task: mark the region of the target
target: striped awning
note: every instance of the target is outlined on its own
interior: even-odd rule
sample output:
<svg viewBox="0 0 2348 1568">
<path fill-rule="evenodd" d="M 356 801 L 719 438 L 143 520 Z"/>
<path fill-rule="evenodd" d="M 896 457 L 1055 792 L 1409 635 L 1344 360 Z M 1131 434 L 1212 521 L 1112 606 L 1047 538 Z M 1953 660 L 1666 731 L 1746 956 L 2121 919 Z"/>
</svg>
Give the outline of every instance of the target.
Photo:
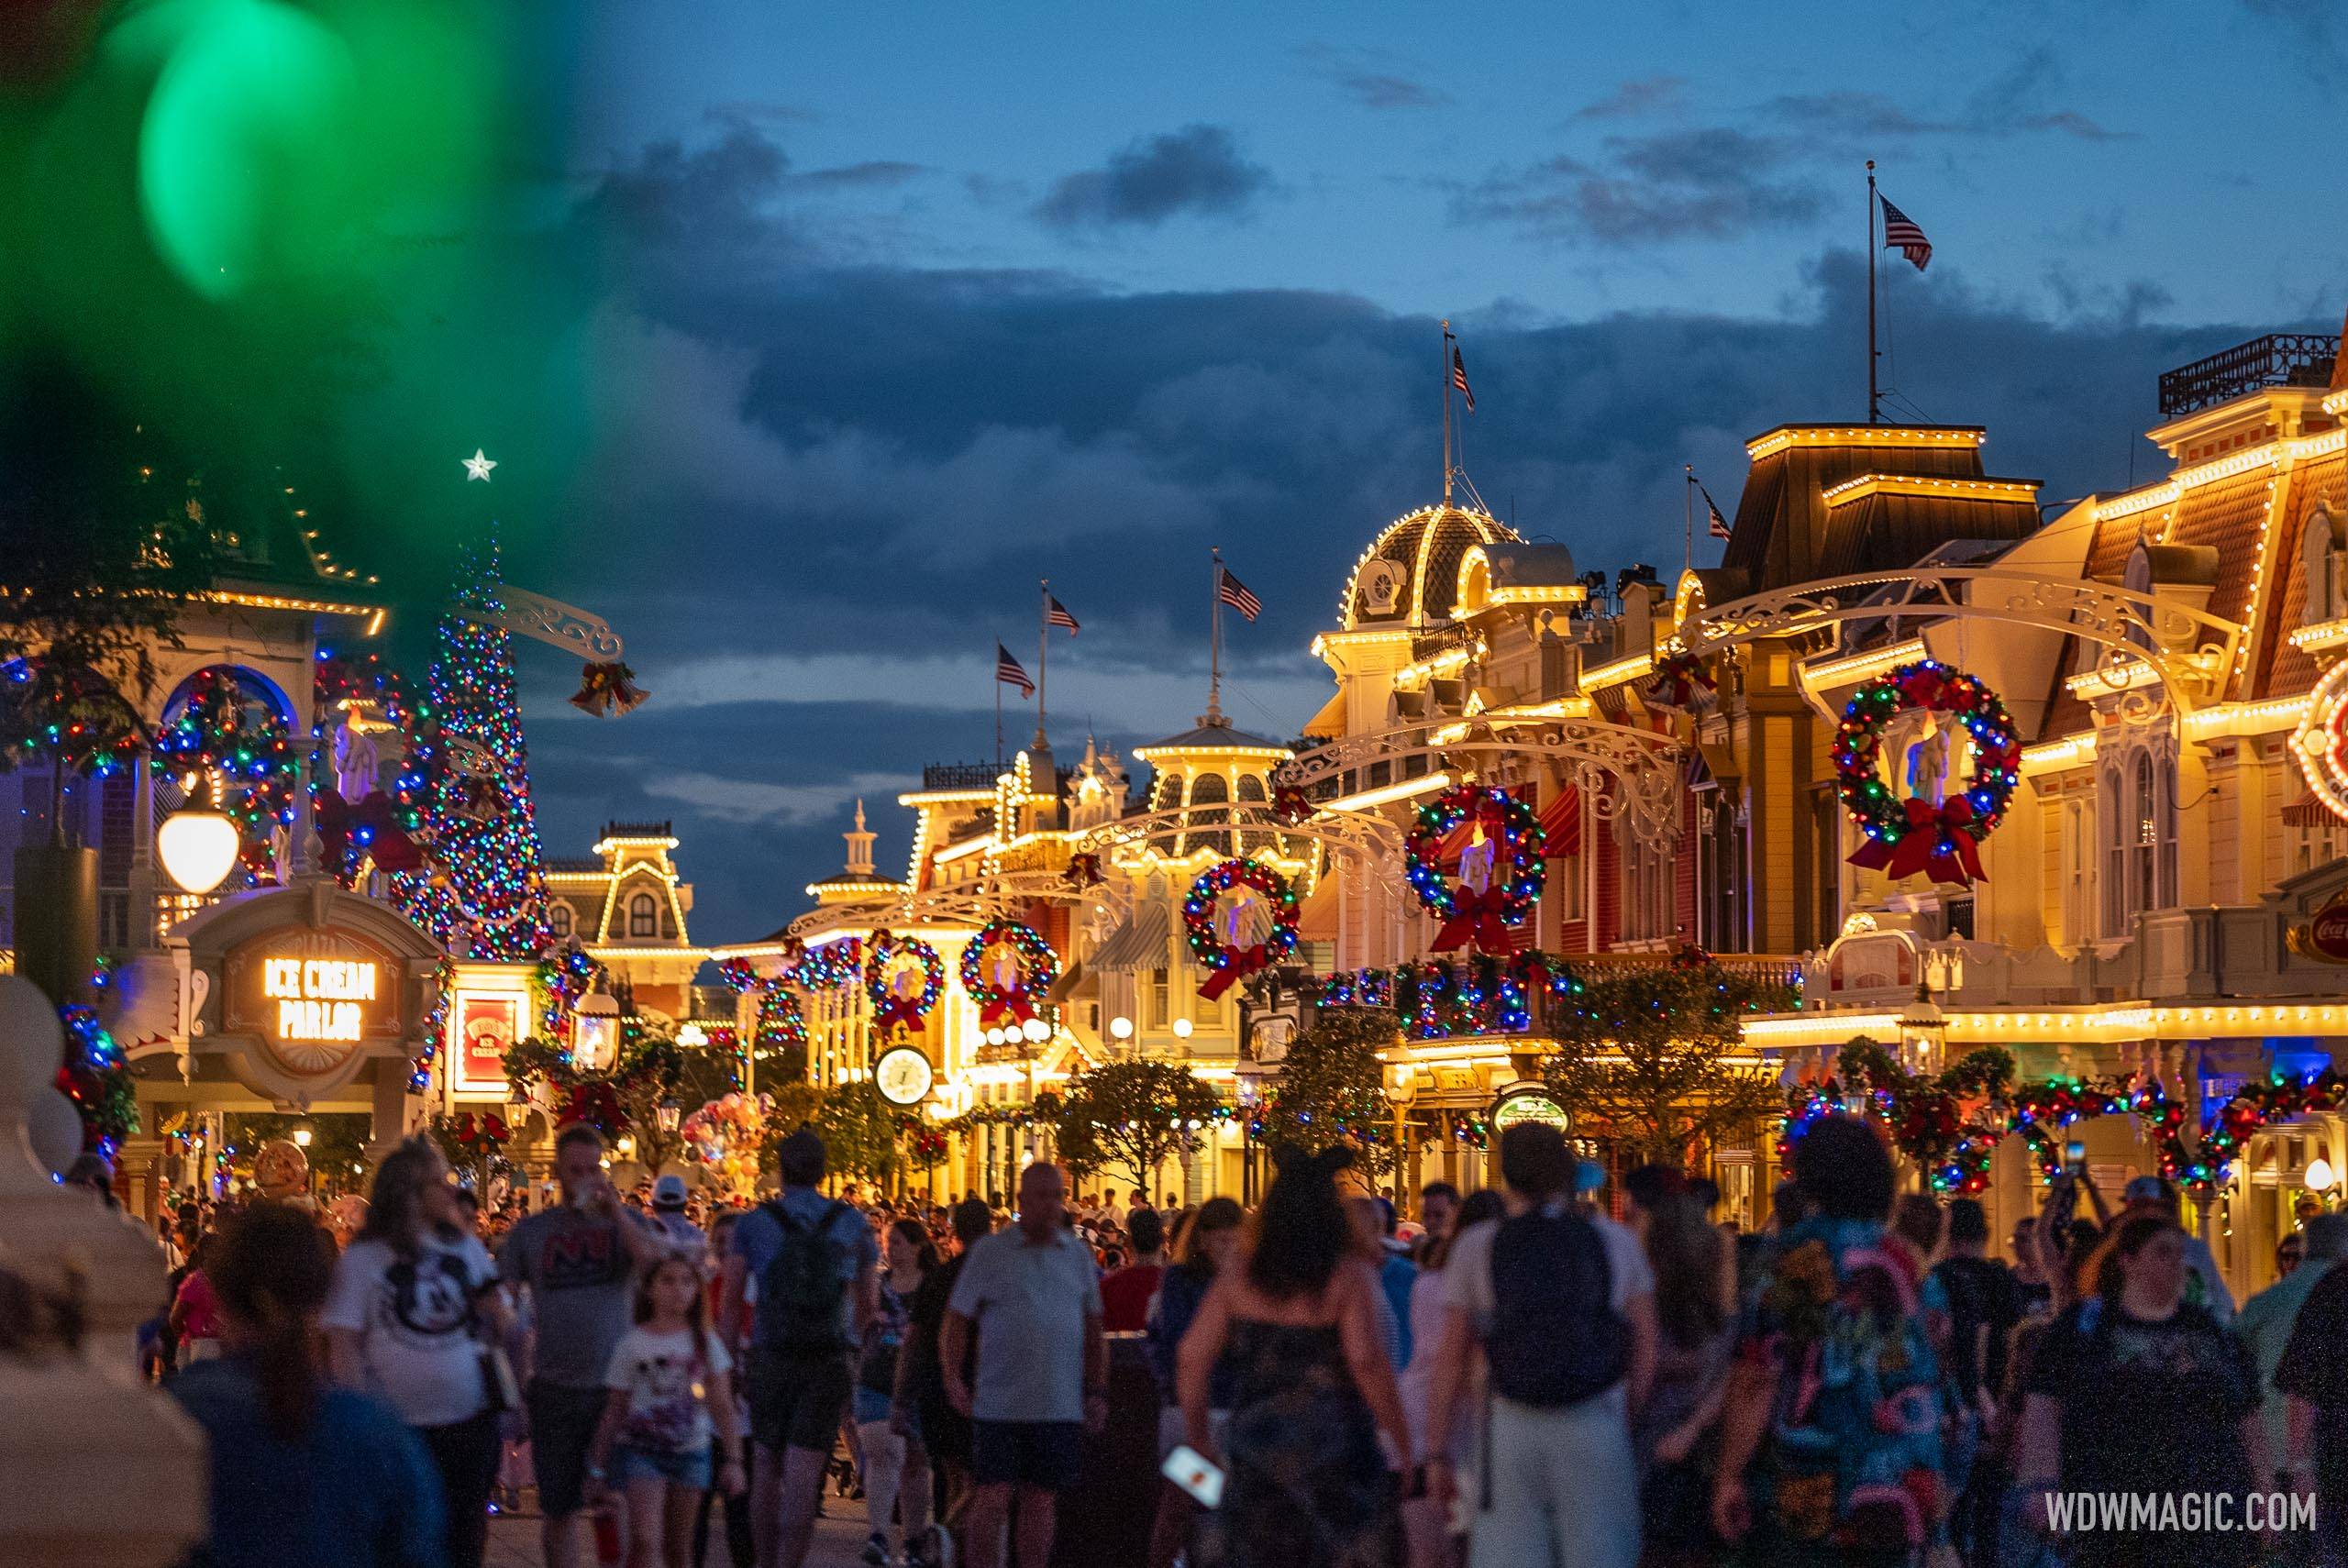
<svg viewBox="0 0 2348 1568">
<path fill-rule="evenodd" d="M 2310 791 L 2304 791 L 2298 799 L 2282 809 L 2281 816 L 2285 824 L 2295 828 L 2309 829 L 2323 827 L 2337 820 L 2327 806 Z"/>
<path fill-rule="evenodd" d="M 1143 904 L 1097 947 L 1086 961 L 1093 973 L 1136 973 L 1167 967 L 1170 924 L 1167 904 L 1155 900 Z"/>
<path fill-rule="evenodd" d="M 1580 854 L 1581 845 L 1581 801 L 1578 787 L 1568 786 L 1552 796 L 1539 814 L 1550 856 L 1556 857 Z"/>
</svg>

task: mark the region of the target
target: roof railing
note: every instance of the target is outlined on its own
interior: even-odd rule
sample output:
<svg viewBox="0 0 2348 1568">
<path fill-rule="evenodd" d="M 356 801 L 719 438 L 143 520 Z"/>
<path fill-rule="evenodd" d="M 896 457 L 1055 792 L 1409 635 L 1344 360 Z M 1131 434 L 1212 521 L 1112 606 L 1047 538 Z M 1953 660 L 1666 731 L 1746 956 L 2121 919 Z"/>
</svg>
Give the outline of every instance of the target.
<svg viewBox="0 0 2348 1568">
<path fill-rule="evenodd" d="M 2273 333 L 2257 337 L 2166 372 L 2158 379 L 2159 413 L 2165 420 L 2218 404 L 2262 388 L 2283 385 L 2324 386 L 2330 381 L 2342 340 L 2336 336 L 2320 333 Z"/>
</svg>

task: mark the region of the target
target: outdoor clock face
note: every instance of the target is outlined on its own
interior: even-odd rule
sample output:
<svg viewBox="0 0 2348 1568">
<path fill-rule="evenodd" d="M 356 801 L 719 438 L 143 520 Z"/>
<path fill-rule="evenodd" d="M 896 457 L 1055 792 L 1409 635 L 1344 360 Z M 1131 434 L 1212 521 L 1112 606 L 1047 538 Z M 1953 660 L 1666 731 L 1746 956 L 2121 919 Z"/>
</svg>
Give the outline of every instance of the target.
<svg viewBox="0 0 2348 1568">
<path fill-rule="evenodd" d="M 882 1054 L 874 1067 L 874 1080 L 882 1098 L 892 1104 L 910 1107 L 927 1097 L 934 1084 L 934 1071 L 925 1055 L 916 1047 L 900 1046 Z"/>
</svg>

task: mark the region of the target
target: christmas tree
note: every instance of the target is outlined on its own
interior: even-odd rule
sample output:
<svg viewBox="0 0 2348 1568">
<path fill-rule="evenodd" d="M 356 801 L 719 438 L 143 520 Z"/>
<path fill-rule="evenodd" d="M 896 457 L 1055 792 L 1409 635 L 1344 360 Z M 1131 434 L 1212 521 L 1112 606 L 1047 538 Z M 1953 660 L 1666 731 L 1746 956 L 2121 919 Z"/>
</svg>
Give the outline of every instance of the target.
<svg viewBox="0 0 2348 1568">
<path fill-rule="evenodd" d="M 516 694 L 510 635 L 486 619 L 501 609 L 499 557 L 493 541 L 482 552 L 468 551 L 460 568 L 452 609 L 439 621 L 437 651 L 429 672 L 429 724 L 418 737 L 415 766 L 426 780 L 424 821 L 431 837 L 434 871 L 393 878 L 401 907 L 455 956 L 493 960 L 534 959 L 546 944 L 547 894 Z"/>
</svg>

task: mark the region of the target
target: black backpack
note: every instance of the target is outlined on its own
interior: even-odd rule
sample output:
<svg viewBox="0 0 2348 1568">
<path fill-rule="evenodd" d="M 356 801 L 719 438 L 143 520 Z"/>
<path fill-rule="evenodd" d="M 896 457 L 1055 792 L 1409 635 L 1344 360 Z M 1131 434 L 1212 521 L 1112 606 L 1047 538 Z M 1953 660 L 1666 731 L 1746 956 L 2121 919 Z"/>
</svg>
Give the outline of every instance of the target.
<svg viewBox="0 0 2348 1568">
<path fill-rule="evenodd" d="M 1557 1215 L 1537 1210 L 1501 1221 L 1490 1254 L 1493 1308 L 1484 1339 L 1492 1390 L 1512 1402 L 1541 1408 L 1563 1408 L 1601 1393 L 1622 1380 L 1628 1367 L 1630 1327 L 1611 1303 L 1611 1271 L 1601 1233 L 1587 1217 L 1569 1209 Z"/>
<path fill-rule="evenodd" d="M 770 1200 L 760 1206 L 781 1229 L 782 1242 L 759 1275 L 759 1344 L 784 1353 L 815 1355 L 837 1353 L 850 1348 L 842 1323 L 848 1250 L 833 1232 L 837 1219 L 849 1211 L 845 1204 L 834 1200 L 812 1225 L 800 1220 L 779 1200 Z"/>
</svg>

